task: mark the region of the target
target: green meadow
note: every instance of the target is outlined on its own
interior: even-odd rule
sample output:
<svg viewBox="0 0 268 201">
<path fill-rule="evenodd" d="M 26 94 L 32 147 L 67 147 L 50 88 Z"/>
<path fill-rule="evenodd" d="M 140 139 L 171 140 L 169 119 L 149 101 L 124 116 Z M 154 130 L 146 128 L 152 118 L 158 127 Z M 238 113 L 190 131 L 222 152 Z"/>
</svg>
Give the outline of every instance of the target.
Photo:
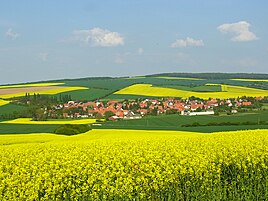
<svg viewBox="0 0 268 201">
<path fill-rule="evenodd" d="M 128 129 L 151 130 L 175 130 L 201 132 L 214 132 L 223 131 L 242 130 L 249 129 L 268 128 L 268 125 L 246 125 L 214 126 L 210 126 L 184 127 L 183 125 L 198 123 L 204 125 L 211 123 L 241 123 L 252 122 L 258 124 L 258 122 L 268 121 L 268 111 L 262 111 L 260 112 L 250 113 L 246 113 L 230 115 L 222 115 L 218 116 L 214 115 L 206 116 L 184 116 L 175 114 L 173 115 L 148 116 L 141 119 L 131 120 L 123 120 L 115 122 L 106 122 L 101 125 L 103 126 L 92 126 L 96 129 L 100 128 L 105 129 Z"/>
</svg>

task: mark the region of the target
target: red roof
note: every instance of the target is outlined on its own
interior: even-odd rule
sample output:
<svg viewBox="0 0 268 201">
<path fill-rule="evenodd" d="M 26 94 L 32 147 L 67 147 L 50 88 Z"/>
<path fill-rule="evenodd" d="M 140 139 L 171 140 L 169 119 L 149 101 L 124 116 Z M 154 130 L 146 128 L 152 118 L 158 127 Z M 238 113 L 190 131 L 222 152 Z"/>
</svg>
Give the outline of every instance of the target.
<svg viewBox="0 0 268 201">
<path fill-rule="evenodd" d="M 247 106 L 253 104 L 249 101 L 245 102 L 242 102 L 243 107 L 244 106 Z"/>
</svg>

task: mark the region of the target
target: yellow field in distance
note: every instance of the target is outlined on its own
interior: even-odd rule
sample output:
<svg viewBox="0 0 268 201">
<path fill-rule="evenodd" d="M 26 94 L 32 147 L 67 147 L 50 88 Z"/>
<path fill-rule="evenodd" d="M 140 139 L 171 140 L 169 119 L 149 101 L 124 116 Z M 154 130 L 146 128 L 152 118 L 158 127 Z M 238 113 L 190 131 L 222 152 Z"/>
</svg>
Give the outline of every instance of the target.
<svg viewBox="0 0 268 201">
<path fill-rule="evenodd" d="M 7 121 L 0 122 L 1 125 L 1 123 L 16 124 L 51 124 L 49 125 L 54 124 L 91 124 L 96 122 L 96 119 L 87 119 L 69 120 L 57 120 L 39 121 L 32 121 L 32 118 L 20 118 L 16 119 Z"/>
<path fill-rule="evenodd" d="M 38 89 L 35 91 L 28 94 L 33 95 L 35 93 L 43 94 L 46 95 L 50 95 L 66 92 L 78 90 L 81 90 L 90 89 L 86 87 L 61 87 L 57 88 L 56 85 L 54 89 L 50 89 L 46 90 L 38 91 Z M 0 95 L 0 98 L 6 99 L 10 98 L 17 97 L 25 96 L 25 92 L 21 92 L 21 93 L 10 94 L 6 94 Z"/>
<path fill-rule="evenodd" d="M 227 85 L 221 85 L 222 87 L 222 92 L 195 92 L 176 89 L 159 87 L 155 87 L 150 84 L 135 84 L 115 92 L 115 94 L 120 94 L 139 95 L 146 96 L 167 97 L 178 97 L 187 98 L 193 96 L 198 97 L 203 99 L 214 98 L 235 98 L 243 96 L 250 96 L 255 97 L 266 96 L 268 95 L 268 91 L 264 90 L 244 87 Z"/>
<path fill-rule="evenodd" d="M 268 80 L 256 79 L 231 79 L 229 80 L 240 81 L 253 82 L 268 82 Z"/>
<path fill-rule="evenodd" d="M 61 85 L 65 83 L 37 83 L 35 84 L 24 84 L 14 85 L 10 85 L 0 86 L 0 89 L 7 88 L 14 88 L 29 87 L 39 87 L 48 86 L 52 86 Z"/>
<path fill-rule="evenodd" d="M 0 106 L 1 106 L 5 105 L 9 103 L 9 101 L 4 100 L 0 99 Z"/>
<path fill-rule="evenodd" d="M 180 131 L 169 131 L 147 130 L 139 130 L 107 129 L 97 129 L 95 130 L 91 130 L 85 133 L 77 135 L 72 136 L 68 136 L 49 133 L 41 133 L 35 134 L 37 133 L 29 134 L 0 134 L 0 145 L 30 143 L 41 143 L 45 142 L 58 141 L 62 142 L 63 140 L 66 142 L 76 140 L 76 141 L 99 140 L 109 141 L 113 140 L 118 141 L 131 139 L 134 140 L 150 139 L 155 137 L 158 138 L 164 138 L 167 136 L 172 137 L 195 136 L 212 135 L 206 133 L 206 134 L 194 132 Z"/>
</svg>

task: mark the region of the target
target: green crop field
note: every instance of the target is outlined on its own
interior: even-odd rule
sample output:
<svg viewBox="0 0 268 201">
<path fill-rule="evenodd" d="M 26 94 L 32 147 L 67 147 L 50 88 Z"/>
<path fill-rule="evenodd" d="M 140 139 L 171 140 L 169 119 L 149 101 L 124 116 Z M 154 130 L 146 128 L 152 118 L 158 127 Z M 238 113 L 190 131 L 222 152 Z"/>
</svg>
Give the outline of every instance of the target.
<svg viewBox="0 0 268 201">
<path fill-rule="evenodd" d="M 268 125 L 242 125 L 232 126 L 234 125 L 228 126 L 211 126 L 189 127 L 182 127 L 182 125 L 191 124 L 197 122 L 200 124 L 206 124 L 214 122 L 216 123 L 229 122 L 233 123 L 240 122 L 249 122 L 247 121 L 253 122 L 268 121 L 268 111 L 263 111 L 261 112 L 242 114 L 230 115 L 216 116 L 212 115 L 208 116 L 190 116 L 172 115 L 150 116 L 135 120 L 123 120 L 115 122 L 106 122 L 101 125 L 103 126 L 95 126 L 96 129 L 100 128 L 129 129 L 154 130 L 175 130 L 208 132 L 212 132 L 234 130 L 252 129 L 263 128 L 268 128 Z"/>
<path fill-rule="evenodd" d="M 61 95 L 71 95 L 72 98 L 79 100 L 89 100 L 104 99 L 102 100 L 119 99 L 121 100 L 126 99 L 133 99 L 140 98 L 155 97 L 148 94 L 146 96 L 139 94 L 125 94 L 124 97 L 119 94 L 113 94 L 122 89 L 130 86 L 134 84 L 151 84 L 154 86 L 158 86 L 169 89 L 177 89 L 186 91 L 199 92 L 221 92 L 220 86 L 205 86 L 209 83 L 216 84 L 221 84 L 254 88 L 259 89 L 268 89 L 268 83 L 262 82 L 247 82 L 239 80 L 223 79 L 205 79 L 170 77 L 166 76 L 152 77 L 141 77 L 119 78 L 87 78 L 68 80 L 56 80 L 63 84 L 60 86 L 81 87 L 86 87 L 90 89 L 79 90 L 66 92 L 62 92 Z"/>
<path fill-rule="evenodd" d="M 122 88 L 133 84 L 137 82 L 136 80 L 131 80 L 116 78 L 107 78 L 97 79 L 93 79 L 87 78 L 89 79 L 74 80 L 70 80 L 64 81 L 66 86 L 81 86 L 90 88 L 105 89 L 118 90 Z"/>
<path fill-rule="evenodd" d="M 129 86 L 134 84 L 143 83 L 159 85 L 183 86 L 194 85 L 202 85 L 207 82 L 203 80 L 191 80 L 185 79 L 187 80 L 161 78 L 147 77 L 139 77 L 134 79 L 128 78 L 130 79 L 122 78 L 103 78 L 95 79 L 89 78 L 74 80 L 64 80 L 65 86 L 77 86 L 88 87 L 88 90 L 73 91 L 62 93 L 60 95 L 71 95 L 72 98 L 82 100 L 91 100 L 102 99 L 106 100 L 115 99 L 121 99 L 119 100 L 130 99 L 143 98 L 154 97 L 152 96 L 130 95 L 126 95 L 122 96 L 118 94 L 114 94 L 112 93 Z"/>
<path fill-rule="evenodd" d="M 268 82 L 257 82 L 254 80 L 250 81 L 245 81 L 242 79 L 212 79 L 182 78 L 178 77 L 158 76 L 153 77 L 153 76 L 146 77 L 140 76 L 141 77 L 127 78 L 87 78 L 68 80 L 58 80 L 56 81 L 62 85 L 60 86 L 81 87 L 86 87 L 90 89 L 62 92 L 61 95 L 71 95 L 75 99 L 83 100 L 110 99 L 127 99 L 144 98 L 144 96 L 137 94 L 136 93 L 135 97 L 131 94 L 130 97 L 123 98 L 119 95 L 111 95 L 111 94 L 134 84 L 151 84 L 154 86 L 160 86 L 164 88 L 170 89 L 170 88 L 188 91 L 197 92 L 220 92 L 220 86 L 205 86 L 209 83 L 216 84 L 221 84 L 245 87 L 268 90 Z M 22 85 L 13 85 L 16 86 L 40 86 L 45 84 L 42 82 L 37 83 Z M 148 94 L 146 97 L 154 97 Z M 127 93 L 126 96 L 129 96 Z M 12 87 L 12 85 L 8 87 Z"/>
<path fill-rule="evenodd" d="M 75 100 L 79 100 L 84 101 L 100 99 L 100 98 L 108 96 L 108 95 L 113 93 L 113 90 L 109 89 L 101 89 L 91 88 L 87 90 L 81 90 L 73 91 L 62 93 L 61 93 L 61 96 L 67 95 L 71 95 L 71 98 Z M 59 97 L 60 95 L 56 95 Z"/>
<path fill-rule="evenodd" d="M 37 133 L 53 133 L 56 128 L 60 126 L 58 125 L 39 125 L 21 124 L 1 124 L 0 127 L 0 134 L 18 134 Z"/>
<path fill-rule="evenodd" d="M 25 106 L 23 106 L 12 104 L 5 104 L 7 105 L 0 106 L 0 117 L 1 115 L 12 114 L 14 112 L 19 112 L 25 110 Z"/>
<path fill-rule="evenodd" d="M 263 103 L 262 109 L 268 110 L 268 103 Z"/>
</svg>

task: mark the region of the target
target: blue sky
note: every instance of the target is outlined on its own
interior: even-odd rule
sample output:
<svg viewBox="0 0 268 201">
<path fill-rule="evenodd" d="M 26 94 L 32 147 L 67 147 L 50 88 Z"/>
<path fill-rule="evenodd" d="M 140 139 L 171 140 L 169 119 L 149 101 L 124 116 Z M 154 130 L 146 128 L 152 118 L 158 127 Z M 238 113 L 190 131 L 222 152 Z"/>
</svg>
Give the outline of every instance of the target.
<svg viewBox="0 0 268 201">
<path fill-rule="evenodd" d="M 267 24 L 268 14 L 268 1 L 264 0 L 249 1 L 239 0 L 171 0 L 167 1 L 161 0 L 115 0 L 111 1 L 97 0 L 92 1 L 88 0 L 48 0 L 44 1 L 38 0 L 25 0 L 21 1 L 13 0 L 6 1 L 2 0 L 0 4 L 0 84 L 64 78 L 72 78 L 94 76 L 127 76 L 140 75 L 164 72 L 245 72 L 268 73 L 268 28 Z"/>
</svg>

